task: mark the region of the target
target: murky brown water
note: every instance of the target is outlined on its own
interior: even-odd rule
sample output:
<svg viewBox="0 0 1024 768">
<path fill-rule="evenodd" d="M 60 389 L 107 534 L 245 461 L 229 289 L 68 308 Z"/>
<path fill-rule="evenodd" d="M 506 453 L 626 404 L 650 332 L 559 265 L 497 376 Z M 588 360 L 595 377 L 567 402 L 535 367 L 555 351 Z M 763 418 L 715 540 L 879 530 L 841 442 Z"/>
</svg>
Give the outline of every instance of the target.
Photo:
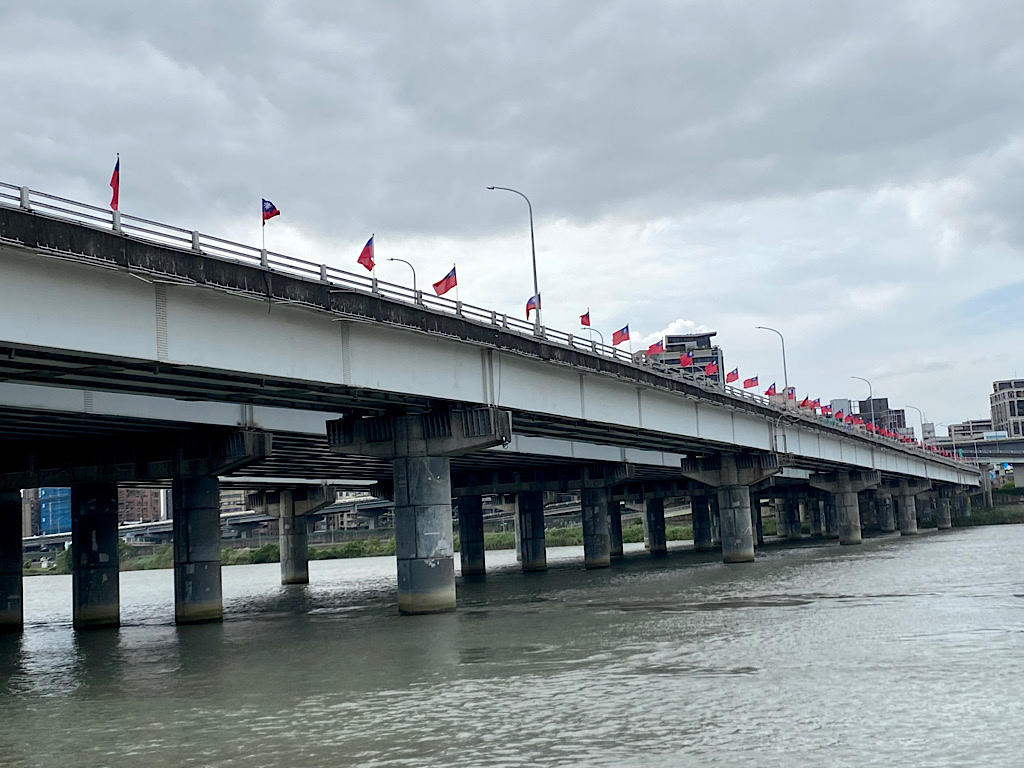
<svg viewBox="0 0 1024 768">
<path fill-rule="evenodd" d="M 459 584 L 459 612 L 441 616 L 397 617 L 395 609 L 393 558 L 312 562 L 310 587 L 280 587 L 277 565 L 224 568 L 226 619 L 222 625 L 175 628 L 171 571 L 122 573 L 122 630 L 76 634 L 70 629 L 70 577 L 26 579 L 27 630 L 21 638 L 0 638 L 0 766 L 237 766 L 246 768 L 316 766 L 1014 766 L 1024 764 L 1024 525 L 869 540 L 861 547 L 816 546 L 770 550 L 752 565 L 732 566 L 680 553 L 656 562 L 637 551 L 608 571 L 585 572 L 578 549 L 551 550 L 551 571 L 524 577 L 509 553 L 487 553 L 495 571 L 484 584 Z"/>
</svg>

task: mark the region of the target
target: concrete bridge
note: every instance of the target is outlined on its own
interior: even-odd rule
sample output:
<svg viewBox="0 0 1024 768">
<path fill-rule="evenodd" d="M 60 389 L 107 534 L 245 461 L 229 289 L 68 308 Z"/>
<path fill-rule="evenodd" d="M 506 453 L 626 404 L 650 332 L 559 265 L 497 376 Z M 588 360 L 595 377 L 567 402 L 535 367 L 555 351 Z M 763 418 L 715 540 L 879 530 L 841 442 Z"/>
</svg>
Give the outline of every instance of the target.
<svg viewBox="0 0 1024 768">
<path fill-rule="evenodd" d="M 0 624 L 21 625 L 19 489 L 47 485 L 72 486 L 75 626 L 100 626 L 118 623 L 116 496 L 117 484 L 170 485 L 173 490 L 176 618 L 181 623 L 221 617 L 218 488 L 223 481 L 272 488 L 282 523 L 282 577 L 301 581 L 306 555 L 304 513 L 318 501 L 307 493 L 318 484 L 371 479 L 395 504 L 400 612 L 447 611 L 455 606 L 452 499 L 457 497 L 463 575 L 484 572 L 481 495 L 514 492 L 520 557 L 525 571 L 544 570 L 543 492 L 580 491 L 587 567 L 605 567 L 622 547 L 618 498 L 643 499 L 652 553 L 664 552 L 663 499 L 686 496 L 694 507 L 695 547 L 710 547 L 716 520 L 724 562 L 753 560 L 761 495 L 793 485 L 796 510 L 844 544 L 860 543 L 860 496 L 870 495 L 884 521 L 898 513 L 902 533 L 916 532 L 915 496 L 934 490 L 946 527 L 954 497 L 982 483 L 978 467 L 770 402 L 764 398 L 636 361 L 619 350 L 490 311 L 194 232 L 0 184 L 0 484 Z"/>
</svg>

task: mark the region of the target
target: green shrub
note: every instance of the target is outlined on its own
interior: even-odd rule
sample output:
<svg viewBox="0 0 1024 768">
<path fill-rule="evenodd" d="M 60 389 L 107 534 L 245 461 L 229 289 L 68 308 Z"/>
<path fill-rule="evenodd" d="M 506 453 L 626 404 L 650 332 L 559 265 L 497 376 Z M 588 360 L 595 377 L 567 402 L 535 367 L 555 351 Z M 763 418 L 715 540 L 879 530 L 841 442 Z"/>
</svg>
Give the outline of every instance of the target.
<svg viewBox="0 0 1024 768">
<path fill-rule="evenodd" d="M 970 527 L 984 525 L 995 525 L 1024 523 L 1024 508 L 1019 508 L 973 509 L 970 517 L 959 517 L 952 519 L 953 527 Z"/>
</svg>

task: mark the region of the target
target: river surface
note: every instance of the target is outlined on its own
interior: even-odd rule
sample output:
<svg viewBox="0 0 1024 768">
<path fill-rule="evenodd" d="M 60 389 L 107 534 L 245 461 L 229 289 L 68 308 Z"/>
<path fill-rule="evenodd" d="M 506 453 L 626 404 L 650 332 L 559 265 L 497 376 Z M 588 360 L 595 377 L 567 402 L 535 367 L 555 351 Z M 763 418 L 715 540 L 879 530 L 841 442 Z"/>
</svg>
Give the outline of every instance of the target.
<svg viewBox="0 0 1024 768">
<path fill-rule="evenodd" d="M 218 767 L 413 766 L 981 766 L 1024 766 L 1024 525 L 869 539 L 860 548 L 821 544 L 767 548 L 752 565 L 724 566 L 713 557 L 680 552 L 652 561 L 637 544 L 610 570 L 585 572 L 580 548 L 550 549 L 548 573 L 525 576 L 516 569 L 513 552 L 488 552 L 488 581 L 460 584 L 457 613 L 403 618 L 396 614 L 394 558 L 310 562 L 309 587 L 281 587 L 277 564 L 224 567 L 225 622 L 214 625 L 175 628 L 171 570 L 122 573 L 122 629 L 75 634 L 70 627 L 70 576 L 25 579 L 27 629 L 21 637 L 0 638 L 0 766 Z"/>
</svg>

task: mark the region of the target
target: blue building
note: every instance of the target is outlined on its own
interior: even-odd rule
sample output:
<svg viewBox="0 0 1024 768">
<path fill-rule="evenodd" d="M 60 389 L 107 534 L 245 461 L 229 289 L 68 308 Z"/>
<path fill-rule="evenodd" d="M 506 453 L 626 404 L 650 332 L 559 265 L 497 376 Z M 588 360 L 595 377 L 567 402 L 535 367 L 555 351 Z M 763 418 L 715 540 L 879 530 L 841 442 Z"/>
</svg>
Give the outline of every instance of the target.
<svg viewBox="0 0 1024 768">
<path fill-rule="evenodd" d="M 40 535 L 69 532 L 71 528 L 71 488 L 39 488 L 40 516 Z"/>
</svg>

